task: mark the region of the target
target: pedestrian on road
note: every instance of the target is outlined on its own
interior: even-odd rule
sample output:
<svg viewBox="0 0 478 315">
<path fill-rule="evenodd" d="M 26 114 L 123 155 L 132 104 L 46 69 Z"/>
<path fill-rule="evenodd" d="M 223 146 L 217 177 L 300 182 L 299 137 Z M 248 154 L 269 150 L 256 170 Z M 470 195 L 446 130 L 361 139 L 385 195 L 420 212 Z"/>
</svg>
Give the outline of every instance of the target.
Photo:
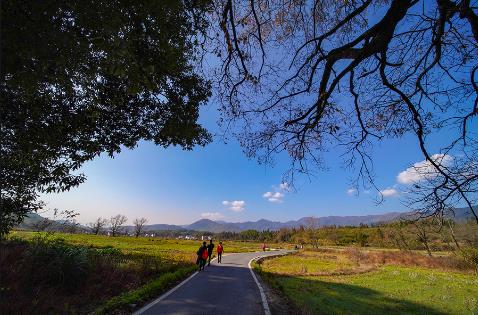
<svg viewBox="0 0 478 315">
<path fill-rule="evenodd" d="M 204 267 L 206 263 L 207 255 L 208 255 L 206 242 L 203 242 L 202 246 L 201 246 L 197 252 L 197 257 L 198 255 L 197 261 L 198 266 L 199 264 L 199 271 L 204 270 Z"/>
<path fill-rule="evenodd" d="M 214 246 L 213 241 L 211 238 L 210 243 L 207 247 L 208 255 L 208 266 L 210 266 L 211 258 L 215 244 Z"/>
<path fill-rule="evenodd" d="M 263 251 L 266 251 L 266 245 L 264 242 L 262 247 Z"/>
<path fill-rule="evenodd" d="M 217 246 L 217 251 L 218 263 L 221 263 L 222 259 L 223 248 L 222 241 L 220 241 L 218 247 Z"/>
</svg>

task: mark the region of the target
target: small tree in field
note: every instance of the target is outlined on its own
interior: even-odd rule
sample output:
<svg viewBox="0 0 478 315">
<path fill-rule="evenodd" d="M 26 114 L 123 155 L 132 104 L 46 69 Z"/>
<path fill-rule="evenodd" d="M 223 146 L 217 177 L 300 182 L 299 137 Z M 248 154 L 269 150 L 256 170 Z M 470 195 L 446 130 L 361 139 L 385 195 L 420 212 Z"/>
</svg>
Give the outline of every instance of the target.
<svg viewBox="0 0 478 315">
<path fill-rule="evenodd" d="M 105 219 L 100 217 L 98 218 L 97 218 L 95 222 L 92 222 L 88 224 L 88 226 L 93 234 L 97 235 L 101 233 L 108 222 L 107 219 Z"/>
<path fill-rule="evenodd" d="M 430 222 L 426 220 L 418 220 L 413 223 L 416 228 L 416 234 L 418 239 L 425 247 L 427 252 L 430 257 L 432 256 L 430 245 L 430 232 L 429 230 Z"/>
<path fill-rule="evenodd" d="M 305 234 L 307 242 L 310 243 L 313 247 L 317 249 L 318 247 L 319 240 L 319 236 L 317 232 L 319 225 L 319 219 L 315 217 L 308 217 L 306 220 L 306 232 Z"/>
<path fill-rule="evenodd" d="M 123 228 L 122 225 L 127 222 L 127 217 L 119 214 L 115 216 L 110 218 L 109 225 L 110 223 L 110 229 L 112 236 L 116 236 L 121 232 Z"/>
<path fill-rule="evenodd" d="M 144 226 L 148 221 L 147 219 L 143 217 L 144 218 L 137 218 L 133 221 L 134 225 L 135 236 L 138 237 L 142 234 L 144 230 Z"/>
</svg>

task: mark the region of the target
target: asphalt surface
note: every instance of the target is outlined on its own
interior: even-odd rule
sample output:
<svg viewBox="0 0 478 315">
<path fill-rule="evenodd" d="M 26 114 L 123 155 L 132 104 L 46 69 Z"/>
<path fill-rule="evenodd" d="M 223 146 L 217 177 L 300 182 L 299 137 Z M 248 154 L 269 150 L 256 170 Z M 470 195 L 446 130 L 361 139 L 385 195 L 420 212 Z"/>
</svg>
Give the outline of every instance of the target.
<svg viewBox="0 0 478 315">
<path fill-rule="evenodd" d="M 248 267 L 249 260 L 258 256 L 263 256 L 276 255 L 283 252 L 277 251 L 265 252 L 241 253 L 224 255 L 220 264 L 215 260 L 210 267 L 206 266 L 205 270 L 200 272 L 180 287 L 163 299 L 159 301 L 154 301 L 136 313 L 141 315 L 164 314 L 240 314 L 244 315 L 249 314 L 259 315 L 264 313 L 262 301 L 259 289 Z"/>
</svg>

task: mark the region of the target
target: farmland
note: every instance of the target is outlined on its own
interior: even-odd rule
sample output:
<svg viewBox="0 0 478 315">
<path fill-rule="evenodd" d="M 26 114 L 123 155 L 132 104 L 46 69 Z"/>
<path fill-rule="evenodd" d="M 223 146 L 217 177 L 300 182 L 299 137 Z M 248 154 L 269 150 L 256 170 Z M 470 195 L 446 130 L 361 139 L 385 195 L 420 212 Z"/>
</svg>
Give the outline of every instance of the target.
<svg viewBox="0 0 478 315">
<path fill-rule="evenodd" d="M 66 311 L 73 313 L 126 313 L 160 294 L 196 270 L 195 260 L 200 241 L 182 240 L 169 240 L 156 238 L 134 237 L 111 237 L 100 235 L 56 233 L 52 234 L 15 231 L 9 234 L 9 239 L 1 246 L 0 269 L 2 276 L 0 308 L 7 313 L 30 313 L 34 312 L 47 313 L 62 313 Z M 243 252 L 260 250 L 260 243 L 228 241 L 224 243 L 225 252 Z"/>
<path fill-rule="evenodd" d="M 130 312 L 168 289 L 195 271 L 196 251 L 201 241 L 122 236 L 112 237 L 101 235 L 13 231 L 1 248 L 0 270 L 2 274 L 1 301 L 10 303 L 0 305 L 1 309 L 9 312 L 74 313 L 122 314 Z M 430 257 L 425 250 L 402 250 L 395 248 L 344 246 L 313 246 L 314 242 L 287 256 L 263 260 L 255 264 L 255 269 L 269 286 L 292 308 L 293 312 L 307 314 L 364 313 L 379 314 L 388 313 L 423 314 L 475 314 L 478 310 L 478 280 L 475 251 L 471 251 L 471 260 L 461 255 L 467 251 L 434 251 Z M 224 240 L 225 253 L 258 251 L 262 246 L 261 242 Z M 276 248 L 294 248 L 293 243 L 269 243 Z"/>
<path fill-rule="evenodd" d="M 429 314 L 476 314 L 478 310 L 478 276 L 475 268 L 452 256 L 429 257 L 417 252 L 381 251 L 379 250 L 369 251 L 352 248 L 332 249 L 322 249 L 301 251 L 287 256 L 265 260 L 255 265 L 256 269 L 269 284 L 292 305 L 296 312 L 307 314 Z"/>
<path fill-rule="evenodd" d="M 71 244 L 99 248 L 111 247 L 121 250 L 122 253 L 129 254 L 148 255 L 174 261 L 187 262 L 194 262 L 196 258 L 196 252 L 202 241 L 198 240 L 182 240 L 140 237 L 130 237 L 126 236 L 110 237 L 103 235 L 79 234 L 55 233 L 51 238 L 60 238 Z M 226 252 L 247 252 L 261 250 L 262 243 L 254 242 L 227 241 L 224 245 Z M 15 236 L 27 239 L 37 236 L 38 232 L 32 232 L 18 231 L 10 234 L 15 238 Z"/>
</svg>

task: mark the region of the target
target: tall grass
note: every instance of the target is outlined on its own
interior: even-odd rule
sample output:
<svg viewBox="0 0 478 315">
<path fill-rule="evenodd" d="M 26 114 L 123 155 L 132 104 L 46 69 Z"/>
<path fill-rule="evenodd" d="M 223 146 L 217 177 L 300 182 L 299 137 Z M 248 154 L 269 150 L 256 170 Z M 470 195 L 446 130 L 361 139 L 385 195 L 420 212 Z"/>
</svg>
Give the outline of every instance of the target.
<svg viewBox="0 0 478 315">
<path fill-rule="evenodd" d="M 446 270 L 466 271 L 471 272 L 476 271 L 477 265 L 475 260 L 477 259 L 476 250 L 470 249 L 462 252 L 469 256 L 463 257 L 459 255 L 439 256 L 432 256 L 432 257 L 415 252 L 409 251 L 367 251 L 354 247 L 352 247 L 345 250 L 346 255 L 357 264 L 391 265 L 396 265 L 414 267 L 423 267 Z"/>
<path fill-rule="evenodd" d="M 162 287 L 166 287 L 174 279 L 167 276 L 192 265 L 186 261 L 168 260 L 164 257 L 148 255 L 143 253 L 124 253 L 118 249 L 110 247 L 97 248 L 68 243 L 64 240 L 43 235 L 38 235 L 27 240 L 15 238 L 0 243 L 0 270 L 2 277 L 0 288 L 0 309 L 3 314 L 35 313 L 40 314 L 85 313 L 91 312 L 107 300 L 141 286 L 156 278 L 162 278 Z"/>
</svg>

